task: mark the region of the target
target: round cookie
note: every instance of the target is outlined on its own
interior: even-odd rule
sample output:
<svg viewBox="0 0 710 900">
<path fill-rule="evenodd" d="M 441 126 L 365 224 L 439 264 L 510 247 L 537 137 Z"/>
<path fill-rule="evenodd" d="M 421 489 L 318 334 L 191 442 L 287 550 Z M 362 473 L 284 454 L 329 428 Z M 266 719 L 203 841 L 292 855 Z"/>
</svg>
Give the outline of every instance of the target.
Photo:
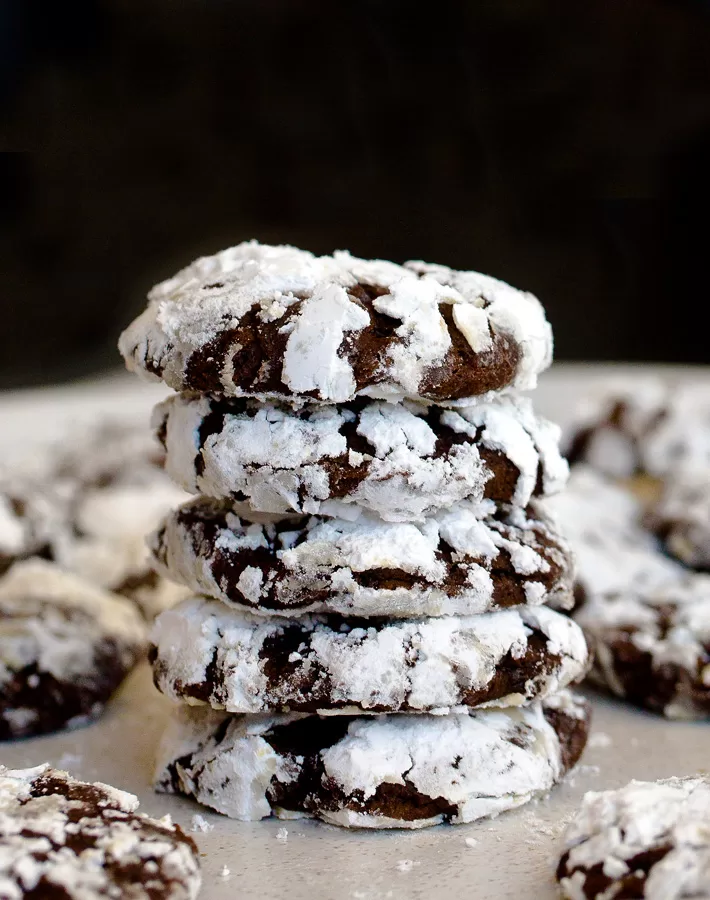
<svg viewBox="0 0 710 900">
<path fill-rule="evenodd" d="M 304 617 L 292 620 L 266 619 L 233 610 L 218 601 L 194 597 L 161 614 L 153 625 L 151 658 L 156 686 L 174 700 L 204 704 L 238 713 L 279 712 L 336 712 L 343 714 L 390 712 L 443 712 L 460 707 L 523 705 L 579 680 L 587 669 L 588 651 L 580 628 L 566 616 L 546 608 L 511 610 L 472 617 L 404 620 L 360 620 L 337 617 Z"/>
<path fill-rule="evenodd" d="M 606 900 L 610 898 L 647 898 L 651 900 L 681 900 L 687 898 L 706 900 L 710 897 L 710 782 L 707 777 L 698 776 L 651 782 L 633 781 L 618 790 L 586 793 L 580 810 L 566 832 L 565 849 L 557 870 L 562 896 L 571 900 Z"/>
<path fill-rule="evenodd" d="M 471 406 L 452 409 L 362 400 L 336 406 L 308 405 L 296 410 L 285 405 L 184 394 L 171 396 L 156 407 L 153 423 L 166 450 L 166 470 L 188 492 L 247 501 L 253 509 L 276 514 L 322 514 L 354 519 L 365 509 L 388 521 L 416 521 L 467 498 L 527 506 L 534 495 L 553 494 L 564 486 L 568 469 L 558 450 L 559 428 L 535 416 L 528 398 L 501 397 Z"/>
<path fill-rule="evenodd" d="M 127 600 L 99 589 L 47 562 L 39 560 L 17 562 L 0 581 L 0 740 L 46 733 L 78 725 L 99 714 L 112 694 L 145 651 L 146 641 L 145 625 L 132 604 Z"/>
<path fill-rule="evenodd" d="M 667 482 L 660 499 L 647 518 L 649 526 L 661 537 L 668 552 L 693 569 L 710 570 L 710 468 L 699 472 L 686 472 Z"/>
<path fill-rule="evenodd" d="M 608 391 L 602 396 L 588 402 L 567 440 L 566 451 L 570 464 L 584 462 L 613 477 L 627 477 L 640 473 L 670 481 L 683 470 L 710 470 L 710 393 L 706 384 L 671 385 L 650 379 L 641 383 Z"/>
<path fill-rule="evenodd" d="M 668 388 L 659 380 L 649 378 L 630 386 L 626 383 L 608 385 L 599 395 L 589 397 L 581 404 L 576 421 L 569 430 L 565 443 L 565 451 L 570 464 L 575 465 L 582 462 L 611 477 L 620 478 L 629 477 L 643 470 L 642 454 L 645 440 L 666 414 L 668 403 Z"/>
<path fill-rule="evenodd" d="M 66 500 L 46 484 L 23 477 L 6 474 L 0 480 L 0 575 L 6 572 L 16 561 L 35 556 L 51 558 L 57 539 L 68 530 L 68 516 Z"/>
<path fill-rule="evenodd" d="M 690 574 L 683 580 L 652 592 L 645 593 L 630 587 L 622 594 L 589 598 L 575 614 L 575 620 L 583 628 L 595 663 L 589 677 L 597 684 L 637 705 L 672 718 L 692 719 L 707 718 L 710 712 L 710 575 Z"/>
<path fill-rule="evenodd" d="M 162 378 L 172 389 L 229 395 L 342 403 L 361 395 L 382 399 L 421 398 L 442 403 L 456 402 L 511 386 L 524 390 L 535 387 L 537 375 L 551 363 L 552 332 L 537 298 L 488 276 L 414 261 L 401 266 L 389 262 L 360 260 L 343 251 L 322 258 L 289 246 L 268 246 L 249 241 L 197 261 L 150 291 L 148 308 L 123 332 L 118 346 L 129 368 L 151 378 Z"/>
<path fill-rule="evenodd" d="M 12 770 L 0 767 L 0 896 L 12 900 L 101 900 L 108 897 L 136 900 L 195 900 L 201 881 L 197 848 L 193 841 L 167 817 L 159 820 L 137 813 L 138 801 L 135 796 L 101 783 L 91 784 L 75 780 L 65 772 L 43 765 L 32 769 Z"/>
<path fill-rule="evenodd" d="M 161 744 L 154 782 L 158 791 L 185 794 L 232 818 L 250 821 L 273 815 L 289 818 L 307 814 L 339 826 L 362 828 L 420 828 L 446 822 L 467 823 L 517 807 L 546 794 L 578 760 L 586 742 L 589 720 L 589 705 L 565 691 L 528 708 L 476 711 L 447 716 L 409 715 L 367 717 L 268 716 L 233 716 L 203 707 L 181 707 L 176 709 Z"/>
<path fill-rule="evenodd" d="M 684 568 L 664 554 L 658 539 L 643 526 L 643 507 L 638 498 L 628 489 L 610 480 L 587 465 L 573 467 L 566 490 L 545 502 L 546 509 L 551 512 L 574 552 L 577 601 L 582 602 L 585 598 L 624 595 L 629 592 L 649 593 L 677 582 L 687 574 Z"/>
<path fill-rule="evenodd" d="M 196 591 L 261 614 L 298 615 L 311 612 L 335 612 L 367 616 L 468 615 L 525 604 L 532 606 L 553 600 L 560 606 L 570 606 L 572 563 L 570 551 L 558 532 L 542 514 L 519 509 L 498 510 L 490 500 L 479 506 L 466 501 L 421 523 L 391 523 L 362 518 L 354 522 L 316 517 L 259 524 L 238 516 L 229 502 L 199 498 L 172 512 L 150 541 L 157 570 Z"/>
<path fill-rule="evenodd" d="M 73 445 L 65 448 L 53 475 L 69 499 L 69 528 L 53 543 L 52 558 L 65 568 L 100 586 L 133 600 L 146 619 L 150 619 L 187 594 L 168 580 L 161 578 L 152 570 L 144 537 L 155 528 L 167 512 L 186 499 L 185 493 L 171 483 L 163 468 L 164 455 L 160 446 L 144 429 L 104 424 L 83 437 Z"/>
</svg>

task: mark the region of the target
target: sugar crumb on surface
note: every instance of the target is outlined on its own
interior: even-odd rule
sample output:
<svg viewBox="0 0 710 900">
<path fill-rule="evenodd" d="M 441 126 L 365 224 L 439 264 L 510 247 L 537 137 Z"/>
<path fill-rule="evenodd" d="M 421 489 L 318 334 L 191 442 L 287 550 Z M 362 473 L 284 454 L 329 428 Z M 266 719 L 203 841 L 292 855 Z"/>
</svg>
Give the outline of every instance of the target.
<svg viewBox="0 0 710 900">
<path fill-rule="evenodd" d="M 398 860 L 396 867 L 399 871 L 405 873 L 409 872 L 416 866 L 422 865 L 420 861 L 416 861 L 409 859 Z"/>
<path fill-rule="evenodd" d="M 203 816 L 197 814 L 192 816 L 191 823 L 191 832 L 196 832 L 209 833 L 214 829 L 214 825 L 208 822 Z"/>
<path fill-rule="evenodd" d="M 611 736 L 604 732 L 595 731 L 590 735 L 587 745 L 589 749 L 597 748 L 602 749 L 610 747 L 613 742 Z"/>
</svg>

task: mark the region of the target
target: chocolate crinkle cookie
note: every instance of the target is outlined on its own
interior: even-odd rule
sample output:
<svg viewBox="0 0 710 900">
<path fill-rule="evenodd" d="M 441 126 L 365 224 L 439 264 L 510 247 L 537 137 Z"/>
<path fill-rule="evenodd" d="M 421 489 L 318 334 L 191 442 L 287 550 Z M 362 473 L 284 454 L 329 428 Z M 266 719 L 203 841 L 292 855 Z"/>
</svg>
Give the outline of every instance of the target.
<svg viewBox="0 0 710 900">
<path fill-rule="evenodd" d="M 710 658 L 710 575 L 691 571 L 665 554 L 657 537 L 643 526 L 643 506 L 634 494 L 586 466 L 573 467 L 568 489 L 549 503 L 569 541 L 577 559 L 577 605 L 572 615 L 584 632 L 595 660 L 589 677 L 597 685 L 637 705 L 672 718 L 705 718 L 710 716 L 710 689 L 707 674 Z"/>
<path fill-rule="evenodd" d="M 54 542 L 52 558 L 65 568 L 73 571 L 97 585 L 127 597 L 135 603 L 146 619 L 150 620 L 187 593 L 153 572 L 145 544 L 145 535 L 154 529 L 168 510 L 186 499 L 185 494 L 171 482 L 164 470 L 164 453 L 160 445 L 146 429 L 115 423 L 107 423 L 94 428 L 73 442 L 62 445 L 58 461 L 52 471 L 52 478 L 69 498 L 68 523 L 62 539 Z"/>
<path fill-rule="evenodd" d="M 710 685 L 708 678 L 710 663 L 710 575 L 688 573 L 683 580 L 652 592 L 639 592 L 630 587 L 624 594 L 590 598 L 575 615 L 575 620 L 583 628 L 595 662 L 589 677 L 616 695 L 670 718 L 706 718 L 710 716 Z"/>
<path fill-rule="evenodd" d="M 581 604 L 586 598 L 624 595 L 631 592 L 636 596 L 654 592 L 683 579 L 687 573 L 684 567 L 666 555 L 657 536 L 644 526 L 644 506 L 635 494 L 587 465 L 574 466 L 566 490 L 546 502 L 546 508 L 554 517 L 574 552 L 577 602 Z"/>
<path fill-rule="evenodd" d="M 633 781 L 620 789 L 586 794 L 581 808 L 565 834 L 565 848 L 557 870 L 562 896 L 571 900 L 604 900 L 641 897 L 651 900 L 707 900 L 710 896 L 710 782 L 705 775 L 652 782 Z"/>
<path fill-rule="evenodd" d="M 567 617 L 545 607 L 505 611 L 469 617 L 447 617 L 406 620 L 305 617 L 293 620 L 257 617 L 231 609 L 219 601 L 194 597 L 161 614 L 153 627 L 151 656 L 157 688 L 176 701 L 206 703 L 229 712 L 246 713 L 291 711 L 390 712 L 445 712 L 452 708 L 488 705 L 522 705 L 582 679 L 588 664 L 588 650 L 581 629 Z"/>
<path fill-rule="evenodd" d="M 417 262 L 404 264 L 356 259 L 345 251 L 322 257 L 288 246 L 267 246 L 249 241 L 197 261 L 150 291 L 148 308 L 122 333 L 119 346 L 129 368 L 146 376 L 160 379 L 176 390 L 298 401 L 347 402 L 359 395 L 388 400 L 420 398 L 441 403 L 453 403 L 511 386 L 523 390 L 535 387 L 537 375 L 551 362 L 552 334 L 538 299 L 486 275 Z"/>
<path fill-rule="evenodd" d="M 0 740 L 41 734 L 79 725 L 99 714 L 114 691 L 144 653 L 146 645 L 145 623 L 129 600 L 104 591 L 48 562 L 40 560 L 17 562 L 0 580 Z"/>
<path fill-rule="evenodd" d="M 105 784 L 79 782 L 65 772 L 43 765 L 32 769 L 12 770 L 0 766 L 0 896 L 5 900 L 103 900 L 107 898 L 124 898 L 132 900 L 195 900 L 201 881 L 197 848 L 193 841 L 167 817 L 157 820 L 137 812 L 139 804 L 136 797 Z"/>
<path fill-rule="evenodd" d="M 34 479 L 4 473 L 0 479 L 0 575 L 6 572 L 15 562 L 32 557 L 52 558 L 58 541 L 67 533 L 68 503 L 67 498 L 47 484 Z"/>
<path fill-rule="evenodd" d="M 169 510 L 188 497 L 185 493 L 171 483 L 163 468 L 163 450 L 149 434 L 127 426 L 101 426 L 54 447 L 39 472 L 30 476 L 7 472 L 0 480 L 0 575 L 21 559 L 39 558 L 51 561 L 97 586 L 129 597 L 148 620 L 186 595 L 186 591 L 152 571 L 144 536 L 154 529 Z"/>
<path fill-rule="evenodd" d="M 534 414 L 528 398 L 505 396 L 475 405 L 453 409 L 362 400 L 331 406 L 309 404 L 298 409 L 272 403 L 184 394 L 172 396 L 155 408 L 154 425 L 167 453 L 166 470 L 185 490 L 213 497 L 228 497 L 249 502 L 254 509 L 277 514 L 317 513 L 354 518 L 367 509 L 387 521 L 416 521 L 467 498 L 526 506 L 534 496 L 553 494 L 564 486 L 568 469 L 558 450 L 559 428 Z"/>
<path fill-rule="evenodd" d="M 710 469 L 710 396 L 706 385 L 692 384 L 671 385 L 655 379 L 649 379 L 642 382 L 609 388 L 600 395 L 589 399 L 582 405 L 577 422 L 569 429 L 564 448 L 571 465 L 583 462 L 612 477 L 628 477 L 639 473 L 662 479 L 672 479 L 677 472 L 687 469 Z"/>
<path fill-rule="evenodd" d="M 499 814 L 545 795 L 578 761 L 586 742 L 589 723 L 589 706 L 565 690 L 554 697 L 523 709 L 481 710 L 444 716 L 408 715 L 371 717 L 282 715 L 278 716 L 233 716 L 203 707 L 177 707 L 160 746 L 155 777 L 156 790 L 185 794 L 234 819 L 253 820 L 273 815 L 289 818 L 305 815 L 350 828 L 419 828 L 444 822 L 464 823 Z"/>
<path fill-rule="evenodd" d="M 198 498 L 171 513 L 150 541 L 157 570 L 196 591 L 261 614 L 300 615 L 310 612 L 337 612 L 362 616 L 467 615 L 521 605 L 537 606 L 553 600 L 559 608 L 572 604 L 572 560 L 570 550 L 553 523 L 541 511 L 497 507 L 490 500 L 478 505 L 465 501 L 420 523 L 389 523 L 370 517 L 351 521 L 314 517 L 257 524 L 234 510 L 231 502 Z"/>
<path fill-rule="evenodd" d="M 646 523 L 662 540 L 667 551 L 688 566 L 697 570 L 710 571 L 710 467 L 706 470 L 686 471 L 666 483 L 659 499 L 647 514 Z"/>
</svg>

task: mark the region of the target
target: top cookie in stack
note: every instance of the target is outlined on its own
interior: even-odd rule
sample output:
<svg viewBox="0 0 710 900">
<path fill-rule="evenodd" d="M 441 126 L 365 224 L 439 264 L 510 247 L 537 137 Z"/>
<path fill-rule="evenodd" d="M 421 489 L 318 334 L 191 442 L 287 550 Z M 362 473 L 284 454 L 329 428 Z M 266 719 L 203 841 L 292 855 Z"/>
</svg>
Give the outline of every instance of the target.
<svg viewBox="0 0 710 900">
<path fill-rule="evenodd" d="M 197 498 L 170 514 L 150 542 L 157 569 L 201 595 L 162 614 L 154 630 L 154 670 L 157 687 L 178 701 L 211 706 L 228 714 L 336 714 L 352 718 L 339 735 L 359 727 L 361 713 L 397 713 L 388 729 L 412 728 L 409 739 L 428 766 L 433 734 L 446 730 L 440 715 L 478 716 L 476 728 L 510 731 L 511 722 L 481 708 L 530 706 L 544 732 L 545 778 L 526 798 L 550 787 L 581 753 L 587 716 L 578 704 L 554 694 L 583 675 L 588 653 L 578 626 L 544 604 L 570 605 L 573 569 L 567 545 L 537 501 L 563 487 L 568 470 L 559 453 L 557 428 L 538 417 L 517 390 L 530 389 L 551 358 L 552 334 L 538 300 L 484 275 L 425 264 L 359 260 L 343 252 L 322 258 L 290 247 L 267 247 L 251 242 L 198 261 L 152 291 L 148 308 L 121 336 L 120 347 L 129 367 L 181 391 L 158 406 L 154 421 L 171 477 Z M 433 822 L 423 786 L 366 808 L 360 792 L 351 790 L 350 754 L 346 749 L 341 790 L 301 787 L 285 808 L 349 822 L 376 827 Z M 200 793 L 186 768 L 172 768 L 171 755 L 187 742 L 219 768 L 236 748 L 213 738 L 224 723 L 199 710 L 172 729 L 158 781 L 162 788 Z M 238 815 L 286 805 L 275 776 L 270 788 L 259 775 L 264 803 L 240 803 L 258 788 L 242 782 L 205 801 Z M 462 787 L 443 818 L 474 819 L 481 786 Z M 499 809 L 524 802 L 504 777 Z M 433 806 L 447 793 L 438 776 L 429 786 Z M 305 726 L 317 748 L 324 725 L 316 719 Z M 226 765 L 255 772 L 241 756 Z M 452 744 L 451 769 L 459 770 L 460 755 Z M 254 722 L 261 735 L 276 725 Z"/>
<path fill-rule="evenodd" d="M 163 380 L 172 389 L 293 402 L 345 403 L 361 396 L 395 402 L 405 398 L 445 405 L 465 405 L 472 398 L 509 387 L 525 390 L 535 388 L 537 375 L 551 363 L 552 333 L 537 299 L 488 276 L 413 261 L 402 266 L 383 261 L 363 261 L 343 251 L 324 258 L 287 246 L 269 247 L 250 241 L 197 261 L 150 291 L 148 309 L 121 335 L 120 348 L 129 368 Z"/>
</svg>

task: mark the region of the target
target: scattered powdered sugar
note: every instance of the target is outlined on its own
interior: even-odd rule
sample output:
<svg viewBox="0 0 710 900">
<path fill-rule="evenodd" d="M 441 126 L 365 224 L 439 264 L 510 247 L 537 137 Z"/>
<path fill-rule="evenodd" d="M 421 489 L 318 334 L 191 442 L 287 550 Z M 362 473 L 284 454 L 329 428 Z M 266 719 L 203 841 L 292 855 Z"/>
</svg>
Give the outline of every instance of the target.
<svg viewBox="0 0 710 900">
<path fill-rule="evenodd" d="M 612 746 L 613 742 L 611 736 L 604 732 L 597 731 L 593 731 L 588 740 L 587 745 L 589 749 L 605 749 Z"/>
<path fill-rule="evenodd" d="M 225 865 L 224 864 L 222 868 L 220 871 L 220 877 L 223 879 L 227 879 L 231 877 L 231 870 Z"/>
<path fill-rule="evenodd" d="M 282 843 L 286 843 L 288 840 L 288 830 L 285 828 L 280 828 L 276 833 L 276 840 Z"/>
<path fill-rule="evenodd" d="M 197 814 L 192 816 L 191 823 L 191 831 L 194 832 L 209 833 L 214 829 L 214 825 L 208 822 L 203 816 Z"/>
<path fill-rule="evenodd" d="M 420 866 L 422 862 L 409 859 L 404 859 L 397 862 L 396 867 L 399 872 L 406 873 L 411 871 L 416 866 Z"/>
</svg>

